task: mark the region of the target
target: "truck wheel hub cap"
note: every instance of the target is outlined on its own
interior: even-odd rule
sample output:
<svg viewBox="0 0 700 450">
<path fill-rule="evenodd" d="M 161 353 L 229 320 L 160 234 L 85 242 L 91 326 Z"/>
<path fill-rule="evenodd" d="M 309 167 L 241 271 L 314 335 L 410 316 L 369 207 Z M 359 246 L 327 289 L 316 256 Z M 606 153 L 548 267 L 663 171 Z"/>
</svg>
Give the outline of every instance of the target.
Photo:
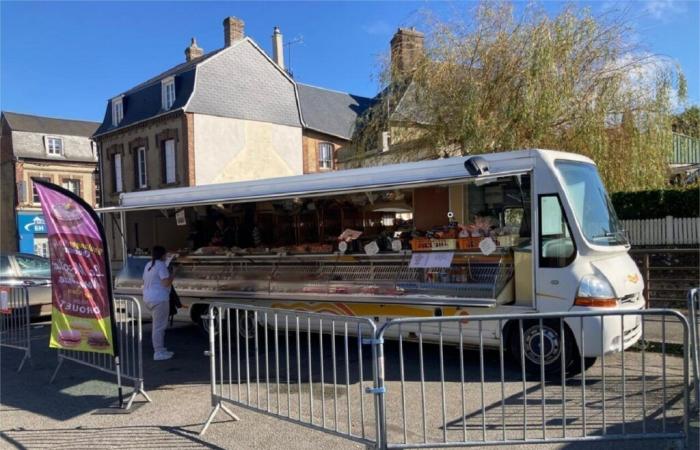
<svg viewBox="0 0 700 450">
<path fill-rule="evenodd" d="M 541 357 L 544 357 L 545 364 L 549 364 L 555 361 L 559 358 L 561 351 L 560 339 L 557 332 L 546 326 L 542 326 L 542 336 L 540 336 L 540 326 L 535 326 L 527 329 L 524 336 L 525 344 L 525 355 L 527 359 L 536 364 L 540 364 Z M 541 350 L 541 343 L 544 348 Z"/>
</svg>

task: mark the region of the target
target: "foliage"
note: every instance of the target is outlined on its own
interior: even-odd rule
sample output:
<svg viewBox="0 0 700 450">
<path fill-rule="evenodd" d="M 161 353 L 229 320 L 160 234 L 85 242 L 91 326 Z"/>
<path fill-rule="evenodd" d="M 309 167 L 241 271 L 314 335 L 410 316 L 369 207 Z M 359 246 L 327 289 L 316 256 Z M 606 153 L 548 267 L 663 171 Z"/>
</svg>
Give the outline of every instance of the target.
<svg viewBox="0 0 700 450">
<path fill-rule="evenodd" d="M 619 192 L 612 194 L 611 200 L 620 219 L 641 219 L 662 218 L 667 216 L 682 217 L 700 217 L 700 189 L 696 186 L 685 189 L 673 189 L 651 190 L 632 192 Z"/>
<path fill-rule="evenodd" d="M 696 106 L 693 106 L 686 109 L 681 113 L 674 116 L 672 120 L 672 128 L 674 132 L 681 133 L 691 137 L 700 138 L 700 107 Z"/>
<path fill-rule="evenodd" d="M 388 130 L 392 105 L 405 104 L 407 94 L 420 115 L 430 117 L 428 125 L 420 121 L 421 136 L 437 157 L 447 154 L 473 154 L 504 151 L 520 148 L 552 148 L 584 154 L 597 162 L 603 180 L 611 191 L 636 190 L 660 187 L 666 184 L 666 161 L 672 145 L 670 118 L 671 99 L 685 93 L 685 79 L 678 69 L 639 49 L 628 40 L 632 30 L 623 16 L 595 16 L 587 9 L 569 5 L 555 17 L 550 17 L 536 5 L 529 5 L 517 18 L 511 3 L 484 2 L 454 20 L 446 21 L 428 18 L 425 55 L 411 72 L 401 73 L 389 64 L 380 75 L 386 87 L 380 99 L 359 125 L 356 143 L 360 151 L 374 148 L 379 131 Z"/>
</svg>

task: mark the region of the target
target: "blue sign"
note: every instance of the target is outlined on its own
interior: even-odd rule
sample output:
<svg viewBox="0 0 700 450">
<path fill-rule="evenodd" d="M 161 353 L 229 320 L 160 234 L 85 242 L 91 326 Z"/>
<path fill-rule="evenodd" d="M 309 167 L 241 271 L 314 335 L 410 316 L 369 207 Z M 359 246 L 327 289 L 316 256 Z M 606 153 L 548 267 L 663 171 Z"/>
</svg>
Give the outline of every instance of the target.
<svg viewBox="0 0 700 450">
<path fill-rule="evenodd" d="M 44 218 L 42 214 L 38 212 L 17 212 L 17 227 L 19 235 L 19 251 L 25 253 L 35 253 L 34 242 L 35 235 L 40 234 L 38 235 L 46 234 L 48 230 Z"/>
</svg>

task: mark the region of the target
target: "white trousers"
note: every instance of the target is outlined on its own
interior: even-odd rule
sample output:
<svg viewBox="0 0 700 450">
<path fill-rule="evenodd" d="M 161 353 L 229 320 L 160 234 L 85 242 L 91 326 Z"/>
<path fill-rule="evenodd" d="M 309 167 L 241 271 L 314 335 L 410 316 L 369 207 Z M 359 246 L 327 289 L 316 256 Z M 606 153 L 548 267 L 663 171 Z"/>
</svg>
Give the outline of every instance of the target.
<svg viewBox="0 0 700 450">
<path fill-rule="evenodd" d="M 155 353 L 166 351 L 164 344 L 164 338 L 169 316 L 169 301 L 152 304 L 148 304 L 148 307 L 151 312 L 152 318 L 152 344 Z"/>
</svg>

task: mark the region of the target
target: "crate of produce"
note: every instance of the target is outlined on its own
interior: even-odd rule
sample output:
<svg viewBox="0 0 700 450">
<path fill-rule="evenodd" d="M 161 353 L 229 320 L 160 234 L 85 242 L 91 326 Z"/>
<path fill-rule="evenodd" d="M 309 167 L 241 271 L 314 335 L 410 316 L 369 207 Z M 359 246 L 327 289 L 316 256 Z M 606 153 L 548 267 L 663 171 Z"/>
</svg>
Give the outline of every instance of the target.
<svg viewBox="0 0 700 450">
<path fill-rule="evenodd" d="M 461 250 L 469 250 L 477 248 L 481 238 L 479 237 L 464 237 L 457 239 L 457 248 Z"/>
<path fill-rule="evenodd" d="M 413 251 L 431 251 L 452 250 L 456 250 L 456 239 L 442 239 L 420 238 L 414 238 L 411 242 L 411 247 Z"/>
</svg>

